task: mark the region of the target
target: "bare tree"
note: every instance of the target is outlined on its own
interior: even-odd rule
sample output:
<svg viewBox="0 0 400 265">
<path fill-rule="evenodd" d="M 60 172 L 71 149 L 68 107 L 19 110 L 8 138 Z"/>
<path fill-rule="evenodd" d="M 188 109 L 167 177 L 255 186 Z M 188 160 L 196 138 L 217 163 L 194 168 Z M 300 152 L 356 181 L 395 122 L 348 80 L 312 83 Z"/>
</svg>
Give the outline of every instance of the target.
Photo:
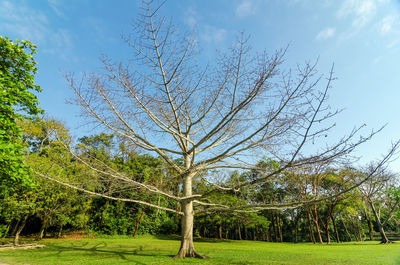
<svg viewBox="0 0 400 265">
<path fill-rule="evenodd" d="M 334 78 L 331 70 L 321 88 L 318 83 L 325 78 L 317 73 L 315 64 L 306 63 L 304 67 L 299 66 L 296 73 L 280 70 L 286 49 L 278 50 L 271 56 L 265 52 L 254 54 L 248 46 L 248 39 L 242 34 L 226 54 L 220 54 L 214 66 L 201 67 L 196 39 L 193 34 L 182 34 L 170 21 L 157 15 L 160 7 L 144 1 L 142 12 L 134 26 L 134 37 L 123 37 L 134 53 L 133 59 L 126 62 L 114 62 L 104 56 L 101 61 L 105 70 L 98 74 L 90 74 L 76 79 L 71 73 L 65 77 L 75 93 L 76 101 L 88 118 L 138 147 L 163 159 L 169 167 L 173 169 L 180 183 L 181 193 L 172 194 L 153 185 L 139 182 L 105 165 L 100 167 L 76 156 L 78 160 L 95 172 L 131 187 L 139 187 L 150 193 L 157 194 L 180 204 L 178 209 L 167 208 L 144 201 L 98 193 L 76 184 L 66 183 L 54 176 L 50 176 L 42 170 L 39 174 L 74 188 L 111 199 L 131 201 L 182 215 L 182 236 L 180 250 L 176 257 L 204 257 L 196 252 L 193 243 L 193 221 L 196 213 L 219 211 L 256 211 L 264 209 L 294 208 L 323 198 L 318 197 L 310 201 L 292 201 L 257 205 L 253 204 L 238 206 L 226 205 L 212 199 L 215 192 L 239 192 L 244 187 L 262 184 L 275 175 L 305 166 L 334 161 L 348 154 L 358 145 L 368 140 L 375 132 L 367 136 L 354 139 L 359 133 L 360 127 L 355 129 L 335 143 L 306 156 L 301 151 L 308 143 L 312 144 L 320 138 L 324 139 L 333 125 L 328 121 L 339 112 L 330 110 L 326 105 L 328 91 Z M 279 167 L 264 169 L 257 178 L 230 185 L 211 181 L 214 170 L 236 169 L 240 170 L 253 169 L 258 156 L 270 157 L 279 162 Z M 200 181 L 210 188 L 207 192 L 201 194 L 194 191 L 194 185 Z M 177 158 L 182 160 L 183 164 L 176 163 Z"/>
<path fill-rule="evenodd" d="M 391 198 L 388 193 L 390 187 L 396 184 L 397 177 L 394 173 L 390 172 L 385 168 L 381 167 L 379 170 L 374 173 L 374 177 L 370 179 L 358 187 L 358 189 L 366 203 L 369 205 L 375 218 L 379 231 L 381 238 L 381 243 L 391 243 L 386 234 L 384 228 L 389 221 L 393 218 L 400 204 L 400 200 Z M 370 174 L 371 170 L 376 167 L 374 165 L 370 165 L 366 172 L 367 173 L 360 173 L 362 178 L 366 174 Z M 380 214 L 386 209 L 384 217 Z"/>
</svg>

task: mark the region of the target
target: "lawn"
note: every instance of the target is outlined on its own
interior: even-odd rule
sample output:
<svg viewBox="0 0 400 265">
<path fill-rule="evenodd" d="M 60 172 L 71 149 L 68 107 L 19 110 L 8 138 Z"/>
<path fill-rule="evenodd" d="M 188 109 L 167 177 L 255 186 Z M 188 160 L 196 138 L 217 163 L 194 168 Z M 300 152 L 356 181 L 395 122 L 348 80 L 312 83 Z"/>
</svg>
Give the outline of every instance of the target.
<svg viewBox="0 0 400 265">
<path fill-rule="evenodd" d="M 199 253 L 211 256 L 208 260 L 189 259 L 181 260 L 172 260 L 172 257 L 178 252 L 180 241 L 170 237 L 152 237 L 146 236 L 133 239 L 121 238 L 46 239 L 41 241 L 47 247 L 40 249 L 0 251 L 0 264 L 75 264 L 178 264 L 182 263 L 205 264 L 400 264 L 400 243 L 387 245 L 381 245 L 376 242 L 360 242 L 326 245 L 315 245 L 307 243 L 296 244 L 288 243 L 274 243 L 243 241 L 196 240 L 195 246 Z"/>
</svg>

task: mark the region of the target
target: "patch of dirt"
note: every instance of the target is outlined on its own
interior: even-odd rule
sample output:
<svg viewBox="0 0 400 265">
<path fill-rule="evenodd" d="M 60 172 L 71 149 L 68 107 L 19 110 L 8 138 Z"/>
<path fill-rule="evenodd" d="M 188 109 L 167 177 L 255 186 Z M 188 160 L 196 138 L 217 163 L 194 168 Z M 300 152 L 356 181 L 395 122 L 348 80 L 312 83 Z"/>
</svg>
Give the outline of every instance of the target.
<svg viewBox="0 0 400 265">
<path fill-rule="evenodd" d="M 41 248 L 45 247 L 45 245 L 37 244 L 25 244 L 15 245 L 11 243 L 7 243 L 9 244 L 4 244 L 0 245 L 0 251 L 5 250 L 25 249 Z"/>
<path fill-rule="evenodd" d="M 72 233 L 67 233 L 63 234 L 62 238 L 67 238 L 76 239 L 85 238 L 90 237 L 88 238 L 92 238 L 95 236 L 92 234 L 88 234 L 85 232 L 70 232 Z"/>
</svg>

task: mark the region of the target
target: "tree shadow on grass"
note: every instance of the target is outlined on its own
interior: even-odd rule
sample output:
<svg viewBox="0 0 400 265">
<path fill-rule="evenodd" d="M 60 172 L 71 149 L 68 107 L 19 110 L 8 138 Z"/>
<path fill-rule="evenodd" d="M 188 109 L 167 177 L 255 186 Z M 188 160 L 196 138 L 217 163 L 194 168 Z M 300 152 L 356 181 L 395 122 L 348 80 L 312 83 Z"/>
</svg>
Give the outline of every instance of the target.
<svg viewBox="0 0 400 265">
<path fill-rule="evenodd" d="M 207 238 L 195 237 L 193 241 L 195 242 L 199 242 L 216 243 L 225 243 L 236 242 L 231 240 L 226 239 L 222 239 L 222 240 L 214 238 Z M 181 240 L 181 236 L 179 235 L 155 235 L 155 238 L 162 240 L 174 240 L 179 241 Z"/>
<path fill-rule="evenodd" d="M 86 252 L 89 255 L 98 255 L 103 256 L 101 255 L 107 254 L 113 256 L 117 256 L 123 260 L 131 260 L 131 258 L 127 258 L 130 256 L 135 257 L 133 256 L 153 257 L 158 256 L 169 257 L 173 257 L 173 255 L 166 255 L 160 254 L 158 249 L 151 250 L 158 254 L 144 253 L 143 254 L 144 248 L 140 245 L 136 247 L 132 247 L 128 250 L 123 250 L 103 249 L 108 247 L 107 242 L 102 242 L 89 247 L 89 242 L 85 242 L 81 244 L 71 243 L 70 246 L 65 246 L 55 245 L 51 246 L 51 249 L 58 252 L 54 255 L 59 255 L 63 253 L 63 252 L 76 251 Z M 137 264 L 147 264 L 137 261 L 133 261 Z"/>
</svg>

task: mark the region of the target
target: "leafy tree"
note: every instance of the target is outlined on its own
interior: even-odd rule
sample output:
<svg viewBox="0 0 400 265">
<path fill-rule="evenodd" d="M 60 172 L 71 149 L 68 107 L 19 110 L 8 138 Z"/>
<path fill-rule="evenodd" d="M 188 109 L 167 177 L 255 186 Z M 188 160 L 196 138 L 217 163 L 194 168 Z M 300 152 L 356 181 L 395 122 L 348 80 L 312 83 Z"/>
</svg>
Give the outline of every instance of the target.
<svg viewBox="0 0 400 265">
<path fill-rule="evenodd" d="M 41 88 L 34 83 L 34 74 L 37 72 L 36 63 L 33 56 L 36 52 L 36 47 L 28 41 L 12 41 L 6 37 L 0 36 L 0 138 L 0 193 L 2 195 L 13 190 L 19 186 L 31 186 L 32 180 L 29 176 L 29 170 L 23 161 L 24 153 L 24 145 L 21 139 L 21 131 L 16 122 L 24 115 L 35 115 L 43 112 L 38 106 L 38 100 L 33 92 L 40 92 Z"/>
<path fill-rule="evenodd" d="M 64 225 L 70 224 L 76 227 L 82 227 L 87 221 L 81 213 L 86 211 L 88 207 L 88 203 L 86 197 L 81 196 L 76 190 L 72 190 L 62 185 L 39 178 L 32 178 L 32 184 L 28 187 L 21 185 L 15 186 L 12 191 L 3 199 L 3 205 L 7 211 L 12 213 L 11 217 L 3 220 L 8 225 L 14 224 L 15 229 L 13 229 L 11 234 L 14 235 L 14 243 L 18 244 L 19 236 L 26 224 L 28 217 L 36 216 L 40 219 L 42 226 L 39 232 L 38 238 L 42 238 L 45 230 L 49 226 L 56 224 L 61 230 Z M 28 119 L 20 119 L 17 124 L 22 131 L 22 140 L 24 144 L 26 154 L 24 158 L 26 165 L 34 169 L 46 165 L 53 166 L 55 160 L 61 161 L 70 168 L 74 168 L 74 163 L 71 159 L 70 153 L 63 147 L 69 143 L 70 137 L 66 128 L 59 122 L 53 119 L 42 119 L 36 118 L 32 120 Z M 76 170 L 63 175 L 64 179 L 74 180 L 72 177 Z M 34 172 L 30 171 L 30 176 L 34 176 Z M 51 168 L 56 172 L 58 168 Z"/>
</svg>

